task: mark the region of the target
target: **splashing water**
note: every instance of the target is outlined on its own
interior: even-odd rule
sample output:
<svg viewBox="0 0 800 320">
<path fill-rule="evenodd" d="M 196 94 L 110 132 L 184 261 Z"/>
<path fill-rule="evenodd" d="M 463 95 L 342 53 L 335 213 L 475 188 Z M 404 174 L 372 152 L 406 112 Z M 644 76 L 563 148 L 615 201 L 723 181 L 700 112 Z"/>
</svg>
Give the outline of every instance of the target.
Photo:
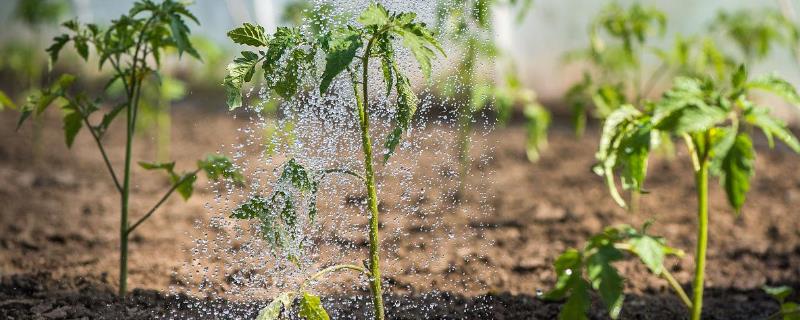
<svg viewBox="0 0 800 320">
<path fill-rule="evenodd" d="M 221 183 L 213 186 L 215 199 L 206 205 L 208 218 L 197 222 L 191 260 L 176 275 L 182 285 L 172 291 L 230 301 L 219 308 L 200 303 L 188 307 L 213 316 L 253 318 L 268 301 L 282 291 L 295 290 L 304 280 L 325 267 L 342 263 L 360 265 L 367 256 L 369 216 L 362 182 L 347 175 L 325 175 L 317 195 L 318 216 L 314 224 L 304 215 L 299 216 L 297 232 L 285 250 L 274 250 L 259 234 L 259 222 L 229 219 L 232 210 L 254 195 L 265 195 L 284 187 L 276 183 L 282 165 L 291 158 L 313 171 L 337 168 L 363 173 L 362 147 L 355 108 L 355 99 L 347 81 L 338 78 L 328 94 L 320 95 L 317 90 L 311 90 L 279 105 L 277 116 L 266 114 L 273 97 L 263 89 L 253 89 L 246 96 L 251 102 L 237 135 L 240 142 L 224 148 L 248 179 L 245 187 Z M 490 195 L 486 192 L 493 171 L 488 166 L 492 150 L 486 140 L 493 121 L 488 117 L 475 117 L 474 143 L 473 162 L 466 177 L 459 177 L 459 163 L 455 146 L 459 101 L 447 98 L 437 98 L 416 70 L 408 52 L 398 52 L 398 63 L 407 70 L 421 101 L 412 125 L 395 154 L 385 165 L 381 164 L 384 137 L 391 129 L 395 97 L 386 97 L 379 66 L 371 68 L 370 86 L 372 99 L 369 104 L 372 138 L 376 155 L 379 207 L 381 214 L 381 262 L 386 294 L 429 294 L 424 305 L 412 305 L 393 299 L 386 301 L 390 318 L 393 308 L 431 310 L 445 303 L 436 299 L 436 290 L 470 295 L 486 292 L 485 276 L 474 272 L 475 265 L 484 263 L 482 254 L 493 244 L 483 238 L 476 223 L 492 212 Z M 368 318 L 371 313 L 366 279 L 353 273 L 340 272 L 312 285 L 313 291 L 322 295 L 332 318 Z M 391 10 L 416 12 L 422 21 L 435 24 L 437 4 L 433 1 L 395 1 L 382 2 Z M 335 10 L 332 15 L 355 16 L 370 1 L 314 1 L 315 9 L 327 4 Z M 434 67 L 434 75 L 446 73 L 447 61 Z M 461 59 L 457 51 L 447 49 L 449 62 Z M 456 193 L 463 178 L 465 185 L 463 194 Z M 315 79 L 304 79 L 313 88 Z M 434 76 L 433 85 L 443 80 Z M 288 256 L 299 257 L 295 264 Z M 302 27 L 309 32 L 310 22 Z M 466 88 L 456 88 L 457 94 Z"/>
</svg>

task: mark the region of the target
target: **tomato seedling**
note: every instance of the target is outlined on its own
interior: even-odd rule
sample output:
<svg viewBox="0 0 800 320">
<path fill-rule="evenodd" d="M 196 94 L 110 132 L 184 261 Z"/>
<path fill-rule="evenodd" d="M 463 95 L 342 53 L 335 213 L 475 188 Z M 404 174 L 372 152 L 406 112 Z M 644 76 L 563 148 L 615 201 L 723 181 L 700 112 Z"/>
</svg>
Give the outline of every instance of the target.
<svg viewBox="0 0 800 320">
<path fill-rule="evenodd" d="M 726 83 L 709 79 L 680 77 L 676 78 L 671 89 L 666 92 L 660 100 L 648 105 L 646 110 L 642 111 L 626 104 L 610 114 L 605 121 L 597 157 L 598 163 L 594 169 L 596 173 L 604 177 L 612 197 L 621 207 L 626 205 L 617 189 L 615 176 L 619 176 L 623 189 L 641 191 L 646 175 L 648 158 L 654 138 L 661 132 L 683 138 L 693 162 L 696 189 L 698 224 L 695 257 L 695 271 L 693 283 L 693 295 L 691 301 L 684 301 L 693 320 L 700 319 L 702 309 L 704 276 L 708 235 L 708 181 L 709 173 L 718 177 L 730 204 L 738 214 L 743 206 L 754 171 L 755 150 L 750 137 L 750 127 L 761 128 L 772 147 L 774 138 L 779 139 L 795 152 L 800 152 L 800 143 L 782 121 L 771 116 L 768 108 L 758 105 L 750 99 L 750 92 L 755 89 L 765 90 L 780 96 L 793 104 L 800 104 L 800 97 L 793 86 L 777 76 L 770 75 L 749 79 L 745 67 L 741 65 Z M 577 312 L 570 308 L 565 308 L 564 312 Z M 607 304 L 611 312 L 615 304 Z"/>
<path fill-rule="evenodd" d="M 418 99 L 412 90 L 410 82 L 395 60 L 395 40 L 402 40 L 402 45 L 411 51 L 426 79 L 431 75 L 431 62 L 437 51 L 444 54 L 433 34 L 424 23 L 417 22 L 415 12 L 390 12 L 379 4 L 370 4 L 357 19 L 358 23 L 342 27 L 330 26 L 329 31 L 317 34 L 304 34 L 299 28 L 279 27 L 273 35 L 267 35 L 263 27 L 246 23 L 228 33 L 229 38 L 236 43 L 257 48 L 257 52 L 245 51 L 229 65 L 229 74 L 224 80 L 230 109 L 242 106 L 242 84 L 252 81 L 257 65 L 262 67 L 265 89 L 285 99 L 291 99 L 303 89 L 302 78 L 309 75 L 317 76 L 316 55 L 321 50 L 325 56 L 325 64 L 317 87 L 322 95 L 328 91 L 335 78 L 344 73 L 349 79 L 355 99 L 356 118 L 360 132 L 364 160 L 362 174 L 340 169 L 310 170 L 294 159 L 286 162 L 276 185 L 291 187 L 295 192 L 289 192 L 287 188 L 276 188 L 270 196 L 256 195 L 233 211 L 232 218 L 259 220 L 262 237 L 274 248 L 289 250 L 288 259 L 296 261 L 292 248 L 286 248 L 297 233 L 299 213 L 295 204 L 298 198 L 308 201 L 306 214 L 312 222 L 317 214 L 316 196 L 321 180 L 327 174 L 345 174 L 363 181 L 370 215 L 369 224 L 369 257 L 365 267 L 357 265 L 337 265 L 324 269 L 305 281 L 298 291 L 285 292 L 274 299 L 260 314 L 259 319 L 276 319 L 298 299 L 300 300 L 300 316 L 309 319 L 327 319 L 328 315 L 321 305 L 319 297 L 306 290 L 307 283 L 339 270 L 354 270 L 369 278 L 375 319 L 384 319 L 385 315 L 382 295 L 381 272 L 379 263 L 380 243 L 378 231 L 379 215 L 373 155 L 372 138 L 370 134 L 369 87 L 370 61 L 374 58 L 379 60 L 388 96 L 393 90 L 396 95 L 396 111 L 394 115 L 394 128 L 385 139 L 384 163 L 392 155 L 409 126 L 418 104 Z"/>
<path fill-rule="evenodd" d="M 111 66 L 114 75 L 108 80 L 104 92 L 115 82 L 121 82 L 125 91 L 124 99 L 105 113 L 99 123 L 93 123 L 90 118 L 94 113 L 101 111 L 100 104 L 105 95 L 92 99 L 84 92 L 73 93 L 71 87 L 76 79 L 74 75 L 63 74 L 49 87 L 34 93 L 20 109 L 21 115 L 18 126 L 31 116 L 41 115 L 50 105 L 59 104 L 63 115 L 63 127 L 67 146 L 71 147 L 78 133 L 85 127 L 93 138 L 120 197 L 120 237 L 119 294 L 123 297 L 127 290 L 128 256 L 128 240 L 133 231 L 145 221 L 176 191 L 186 200 L 191 196 L 197 175 L 201 171 L 205 171 L 210 179 L 227 179 L 239 183 L 243 181 L 242 175 L 236 170 L 231 161 L 222 156 L 211 156 L 199 161 L 195 170 L 182 173 L 174 172 L 174 162 L 162 163 L 139 162 L 144 169 L 166 170 L 172 185 L 159 201 L 133 224 L 129 224 L 129 213 L 133 140 L 144 82 L 157 77 L 161 57 L 165 49 L 176 48 L 179 53 L 187 53 L 194 57 L 200 57 L 189 40 L 190 31 L 184 20 L 198 21 L 182 2 L 166 0 L 159 4 L 149 0 L 135 2 L 129 12 L 112 21 L 109 27 L 103 28 L 95 24 L 80 24 L 73 19 L 62 24 L 71 32 L 55 37 L 52 45 L 47 49 L 52 63 L 56 62 L 61 51 L 68 43 L 72 43 L 79 56 L 86 62 L 90 61 L 90 46 L 95 50 L 98 67 Z M 112 164 L 102 140 L 120 113 L 126 113 L 125 156 L 121 180 Z"/>
<path fill-rule="evenodd" d="M 458 133 L 456 142 L 461 180 L 465 177 L 470 163 L 469 154 L 470 145 L 469 138 L 476 115 L 491 104 L 500 122 L 505 123 L 511 115 L 514 105 L 521 104 L 528 122 L 528 139 L 526 148 L 529 160 L 534 161 L 538 159 L 541 148 L 546 145 L 546 134 L 549 123 L 549 112 L 539 104 L 533 91 L 523 88 L 515 72 L 511 59 L 495 42 L 495 33 L 499 31 L 494 28 L 491 17 L 493 9 L 503 5 L 513 8 L 517 11 L 517 22 L 521 21 L 532 4 L 531 0 L 502 0 L 480 1 L 461 0 L 457 1 L 440 1 L 437 8 L 437 30 L 451 39 L 463 56 L 454 67 L 455 75 L 442 82 L 441 93 L 448 97 L 463 100 L 456 112 Z M 480 71 L 483 65 L 494 64 L 499 65 L 500 60 L 505 67 L 498 67 L 499 81 L 490 73 Z"/>
</svg>

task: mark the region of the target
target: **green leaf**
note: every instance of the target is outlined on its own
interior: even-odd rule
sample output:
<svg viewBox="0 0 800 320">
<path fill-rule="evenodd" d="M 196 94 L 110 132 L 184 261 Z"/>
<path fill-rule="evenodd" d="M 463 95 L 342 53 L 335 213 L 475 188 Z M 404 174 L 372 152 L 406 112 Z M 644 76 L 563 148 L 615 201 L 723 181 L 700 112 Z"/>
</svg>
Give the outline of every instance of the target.
<svg viewBox="0 0 800 320">
<path fill-rule="evenodd" d="M 227 33 L 228 37 L 237 44 L 241 44 L 259 47 L 265 46 L 269 46 L 269 41 L 262 26 L 254 25 L 248 23 L 244 23 L 242 27 L 236 28 L 232 30 Z"/>
<path fill-rule="evenodd" d="M 267 210 L 268 203 L 268 199 L 260 196 L 254 196 L 246 202 L 242 204 L 234 210 L 230 216 L 232 218 L 247 220 L 256 218 L 264 214 Z"/>
<path fill-rule="evenodd" d="M 165 170 L 170 173 L 174 171 L 175 162 L 149 162 L 141 161 L 137 163 L 144 169 L 147 170 Z"/>
<path fill-rule="evenodd" d="M 394 152 L 400 141 L 404 132 L 410 127 L 412 118 L 416 111 L 418 104 L 418 99 L 411 88 L 409 80 L 403 76 L 395 68 L 397 76 L 396 84 L 397 98 L 397 108 L 394 120 L 395 128 L 388 136 L 383 146 L 387 149 L 384 155 L 384 163 L 388 160 Z"/>
<path fill-rule="evenodd" d="M 260 310 L 256 320 L 280 320 L 282 312 L 291 308 L 292 304 L 294 300 L 294 294 L 286 292 L 282 293 L 272 300 L 269 305 Z"/>
<path fill-rule="evenodd" d="M 254 73 L 255 66 L 260 60 L 257 54 L 249 51 L 242 51 L 242 56 L 235 59 L 234 62 L 228 65 L 228 75 L 224 78 L 223 85 L 225 86 L 227 99 L 227 103 L 230 109 L 233 110 L 242 106 L 242 97 L 241 90 L 244 83 L 250 81 Z"/>
<path fill-rule="evenodd" d="M 547 300 L 560 300 L 567 296 L 573 285 L 575 284 L 573 280 L 575 278 L 581 278 L 582 266 L 582 253 L 576 249 L 571 248 L 568 249 L 558 257 L 554 263 L 554 267 L 557 275 L 557 281 L 555 287 L 544 295 L 543 298 Z"/>
<path fill-rule="evenodd" d="M 172 14 L 170 20 L 170 26 L 172 38 L 175 43 L 179 56 L 184 52 L 188 53 L 199 60 L 202 60 L 199 54 L 193 46 L 189 38 L 190 30 L 183 20 L 180 15 L 176 14 Z"/>
<path fill-rule="evenodd" d="M 741 133 L 736 136 L 735 142 L 726 154 L 722 156 L 720 181 L 726 193 L 729 202 L 734 209 L 739 212 L 745 200 L 745 196 L 750 187 L 750 179 L 754 174 L 754 164 L 755 152 L 750 139 L 745 133 Z"/>
<path fill-rule="evenodd" d="M 582 277 L 575 277 L 570 279 L 571 294 L 563 306 L 559 314 L 559 320 L 588 320 L 587 314 L 589 311 L 591 304 L 591 300 L 589 294 L 589 285 Z"/>
<path fill-rule="evenodd" d="M 331 38 L 324 46 L 326 53 L 326 63 L 322 78 L 320 85 L 320 93 L 326 93 L 331 83 L 336 76 L 343 71 L 352 63 L 357 51 L 362 45 L 360 34 L 354 30 L 340 30 L 331 34 Z"/>
<path fill-rule="evenodd" d="M 759 89 L 770 92 L 783 98 L 794 105 L 800 105 L 800 96 L 793 85 L 787 81 L 773 74 L 762 76 L 745 83 L 745 87 L 751 89 Z"/>
<path fill-rule="evenodd" d="M 659 239 L 646 235 L 639 235 L 629 240 L 633 251 L 654 275 L 660 275 L 663 270 L 663 263 L 665 255 L 665 251 L 663 243 Z"/>
<path fill-rule="evenodd" d="M 63 128 L 65 135 L 66 143 L 68 147 L 71 147 L 77 134 L 80 130 L 82 128 L 83 116 L 78 106 L 71 103 L 69 103 L 62 107 L 63 117 Z"/>
<path fill-rule="evenodd" d="M 50 47 L 47 48 L 46 51 L 49 55 L 50 58 L 49 63 L 50 67 L 57 61 L 60 52 L 66 43 L 70 41 L 70 37 L 66 34 L 62 34 L 53 38 L 53 42 Z"/>
<path fill-rule="evenodd" d="M 378 3 L 371 3 L 367 8 L 358 18 L 358 22 L 365 26 L 378 26 L 387 24 L 389 21 L 389 16 L 388 12 L 384 6 Z"/>
<path fill-rule="evenodd" d="M 771 148 L 774 146 L 773 137 L 777 137 L 794 151 L 800 154 L 800 143 L 798 140 L 782 120 L 772 117 L 769 113 L 769 109 L 761 107 L 753 107 L 745 111 L 745 121 L 760 128 L 767 137 Z"/>
<path fill-rule="evenodd" d="M 436 49 L 443 55 L 445 55 L 443 50 L 431 32 L 423 23 L 409 23 L 393 29 L 395 33 L 401 36 L 403 45 L 410 50 L 418 63 L 426 79 L 430 78 L 431 70 L 431 61 L 435 56 L 434 48 Z"/>
<path fill-rule="evenodd" d="M 308 293 L 304 292 L 302 297 L 300 301 L 300 308 L 299 315 L 307 320 L 329 320 L 329 317 L 322 305 L 319 297 Z"/>
<path fill-rule="evenodd" d="M 712 98 L 705 85 L 702 81 L 690 78 L 677 78 L 673 86 L 656 105 L 653 117 L 656 129 L 669 132 L 675 135 L 704 131 L 726 120 L 727 113 L 720 106 L 710 105 L 706 102 L 706 98 Z"/>
<path fill-rule="evenodd" d="M 88 45 L 85 38 L 76 37 L 73 41 L 76 50 L 81 57 L 85 60 L 87 60 L 89 52 L 88 51 Z"/>
<path fill-rule="evenodd" d="M 280 177 L 280 181 L 289 182 L 295 188 L 301 191 L 312 191 L 315 184 L 306 168 L 300 164 L 293 158 L 285 164 Z"/>
<path fill-rule="evenodd" d="M 184 176 L 179 176 L 173 173 L 171 176 L 171 179 L 177 190 L 184 200 L 188 200 L 191 196 L 193 192 L 193 185 L 197 178 L 196 174 L 189 173 L 182 175 Z"/>
<path fill-rule="evenodd" d="M 612 319 L 617 319 L 621 311 L 622 305 L 624 299 L 623 290 L 623 280 L 611 263 L 618 260 L 622 259 L 622 253 L 611 244 L 607 244 L 597 248 L 596 252 L 588 257 L 586 263 L 587 273 L 593 288 L 599 292 L 601 299 L 604 303 Z"/>
<path fill-rule="evenodd" d="M 775 299 L 782 303 L 785 299 L 793 293 L 793 289 L 788 286 L 780 286 L 774 287 L 765 285 L 762 288 L 767 294 L 771 296 Z"/>
<path fill-rule="evenodd" d="M 741 64 L 733 75 L 731 79 L 731 83 L 733 88 L 736 89 L 741 88 L 744 84 L 747 78 L 747 72 L 744 64 Z"/>
<path fill-rule="evenodd" d="M 208 155 L 206 158 L 197 162 L 197 166 L 205 172 L 210 180 L 228 179 L 237 184 L 241 184 L 244 183 L 244 177 L 240 171 L 238 170 L 230 159 L 221 155 Z"/>
</svg>

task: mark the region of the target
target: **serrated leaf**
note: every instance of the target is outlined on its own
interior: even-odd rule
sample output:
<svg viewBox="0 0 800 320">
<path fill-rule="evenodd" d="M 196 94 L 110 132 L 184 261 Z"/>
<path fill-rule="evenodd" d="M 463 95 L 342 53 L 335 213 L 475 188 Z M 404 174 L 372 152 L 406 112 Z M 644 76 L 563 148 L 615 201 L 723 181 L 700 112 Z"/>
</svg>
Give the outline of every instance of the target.
<svg viewBox="0 0 800 320">
<path fill-rule="evenodd" d="M 183 20 L 180 15 L 176 14 L 172 14 L 170 17 L 170 28 L 173 40 L 178 51 L 179 57 L 184 52 L 188 53 L 192 56 L 199 60 L 202 60 L 199 54 L 193 46 L 189 38 L 189 34 L 190 30 Z"/>
<path fill-rule="evenodd" d="M 547 300 L 560 300 L 567 296 L 573 285 L 575 284 L 574 279 L 582 277 L 582 254 L 577 249 L 572 248 L 568 249 L 557 258 L 554 264 L 557 280 L 555 287 L 542 296 Z"/>
<path fill-rule="evenodd" d="M 431 60 L 436 56 L 434 49 L 438 50 L 444 56 L 443 50 L 431 32 L 421 23 L 409 23 L 394 29 L 394 32 L 399 35 L 402 39 L 403 46 L 409 49 L 420 67 L 426 79 L 430 78 L 431 70 Z"/>
<path fill-rule="evenodd" d="M 393 130 L 388 136 L 384 145 L 386 149 L 384 156 L 384 162 L 388 161 L 391 156 L 399 144 L 403 134 L 410 127 L 412 118 L 416 111 L 418 103 L 418 99 L 414 93 L 411 87 L 408 79 L 403 76 L 398 72 L 396 72 L 397 76 L 396 82 L 397 100 L 397 110 L 393 121 L 395 126 Z"/>
<path fill-rule="evenodd" d="M 293 158 L 285 164 L 282 172 L 280 178 L 281 181 L 289 182 L 295 188 L 301 191 L 311 191 L 314 186 L 314 182 L 308 170 Z"/>
<path fill-rule="evenodd" d="M 384 6 L 378 3 L 371 3 L 367 8 L 358 18 L 358 22 L 365 26 L 373 26 L 384 25 L 389 22 L 389 16 L 388 12 Z"/>
<path fill-rule="evenodd" d="M 291 308 L 292 303 L 294 300 L 294 294 L 290 293 L 282 293 L 271 301 L 269 305 L 260 310 L 256 320 L 279 320 L 283 311 Z"/>
<path fill-rule="evenodd" d="M 73 41 L 74 46 L 79 55 L 85 60 L 87 60 L 89 52 L 88 51 L 88 45 L 85 38 L 76 37 Z"/>
<path fill-rule="evenodd" d="M 798 140 L 782 120 L 772 117 L 769 113 L 769 109 L 760 107 L 755 107 L 745 112 L 745 121 L 760 128 L 764 133 L 768 139 L 771 148 L 774 146 L 773 137 L 777 137 L 794 151 L 800 154 L 800 143 Z"/>
<path fill-rule="evenodd" d="M 269 42 L 262 26 L 255 25 L 248 23 L 244 23 L 243 26 L 229 31 L 227 34 L 229 38 L 237 44 L 241 44 L 260 47 L 263 46 L 268 46 Z"/>
<path fill-rule="evenodd" d="M 773 74 L 761 76 L 746 83 L 745 87 L 752 89 L 758 89 L 770 92 L 783 98 L 794 105 L 800 105 L 800 96 L 793 85 L 787 81 Z"/>
<path fill-rule="evenodd" d="M 300 301 L 300 308 L 299 315 L 307 320 L 329 320 L 329 317 L 322 305 L 319 297 L 308 293 L 304 292 L 302 297 Z"/>
<path fill-rule="evenodd" d="M 264 214 L 267 209 L 267 205 L 268 199 L 260 196 L 254 196 L 244 203 L 235 209 L 233 211 L 230 217 L 240 219 L 251 219 L 256 218 Z"/>
<path fill-rule="evenodd" d="M 70 37 L 66 34 L 62 34 L 53 38 L 53 42 L 50 47 L 46 48 L 46 52 L 48 52 L 50 58 L 49 63 L 50 66 L 56 62 L 59 56 L 60 51 L 62 50 L 66 43 L 70 41 Z"/>
<path fill-rule="evenodd" d="M 745 200 L 746 193 L 750 190 L 750 179 L 754 174 L 754 163 L 755 153 L 750 138 L 745 134 L 741 133 L 737 135 L 734 143 L 722 160 L 720 181 L 724 188 L 729 202 L 734 209 L 739 212 Z"/>
<path fill-rule="evenodd" d="M 257 54 L 249 51 L 243 51 L 241 57 L 235 59 L 234 62 L 228 65 L 228 75 L 224 78 L 223 85 L 225 86 L 227 99 L 227 103 L 230 109 L 233 110 L 242 106 L 242 95 L 241 90 L 244 83 L 250 81 L 254 73 L 255 66 L 260 60 Z"/>
<path fill-rule="evenodd" d="M 326 93 L 329 87 L 334 78 L 348 67 L 352 62 L 356 54 L 357 50 L 361 47 L 362 43 L 360 34 L 354 30 L 338 30 L 332 34 L 329 41 L 325 46 L 326 56 L 326 63 L 320 84 L 320 93 Z"/>
<path fill-rule="evenodd" d="M 669 132 L 675 135 L 679 135 L 686 133 L 700 132 L 708 129 L 726 120 L 727 113 L 718 106 L 710 105 L 705 101 L 707 94 L 705 91 L 704 84 L 700 80 L 688 78 L 677 78 L 672 88 L 665 94 L 663 99 L 657 103 L 654 111 L 653 120 L 656 129 Z"/>
</svg>

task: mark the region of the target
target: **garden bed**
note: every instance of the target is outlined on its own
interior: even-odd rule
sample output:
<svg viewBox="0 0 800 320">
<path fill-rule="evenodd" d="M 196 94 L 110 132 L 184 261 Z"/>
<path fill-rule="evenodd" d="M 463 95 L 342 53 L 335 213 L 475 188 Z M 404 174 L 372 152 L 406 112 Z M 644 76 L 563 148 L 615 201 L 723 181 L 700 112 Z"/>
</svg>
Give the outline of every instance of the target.
<svg viewBox="0 0 800 320">
<path fill-rule="evenodd" d="M 477 216 L 446 212 L 445 224 L 466 224 L 475 231 L 475 238 L 438 248 L 446 264 L 426 271 L 426 278 L 395 271 L 414 267 L 419 261 L 398 257 L 385 273 L 395 289 L 387 304 L 390 319 L 446 318 L 554 319 L 560 304 L 535 300 L 535 291 L 551 289 L 556 278 L 551 263 L 567 247 L 578 246 L 604 226 L 624 223 L 639 226 L 651 217 L 655 221 L 649 233 L 665 236 L 671 245 L 693 253 L 695 224 L 692 176 L 685 150 L 680 149 L 675 160 L 657 159 L 650 163 L 649 194 L 642 196 L 641 212 L 635 215 L 617 207 L 609 198 L 601 178 L 591 172 L 598 137 L 597 128 L 591 128 L 583 138 L 575 138 L 564 122 L 557 119 L 551 134 L 550 146 L 538 164 L 530 164 L 524 155 L 524 128 L 513 126 L 495 131 L 474 149 L 476 153 L 491 143 L 494 153 L 487 165 L 473 170 L 486 170 L 492 182 L 480 191 L 488 194 L 492 213 Z M 196 220 L 208 216 L 203 204 L 211 199 L 212 193 L 199 186 L 197 196 L 186 203 L 174 198 L 132 238 L 129 287 L 136 288 L 124 302 L 112 294 L 116 276 L 118 224 L 116 194 L 104 192 L 113 188 L 87 136 L 79 136 L 71 150 L 63 146 L 57 115 L 49 116 L 38 145 L 48 148 L 37 151 L 29 130 L 14 133 L 16 113 L 0 113 L 0 227 L 0 318 L 152 318 L 155 313 L 174 317 L 192 317 L 203 311 L 185 305 L 195 305 L 199 298 L 169 297 L 164 292 L 196 288 L 197 284 L 184 282 L 183 266 L 192 259 L 190 234 L 205 231 L 194 228 Z M 800 160 L 779 144 L 777 151 L 759 153 L 751 192 L 739 218 L 730 211 L 721 188 L 712 184 L 710 196 L 711 225 L 708 261 L 706 314 L 709 319 L 760 319 L 777 310 L 777 304 L 759 290 L 763 284 L 797 285 L 800 278 L 800 223 L 796 210 L 800 205 Z M 243 124 L 226 114 L 197 112 L 181 107 L 177 111 L 184 120 L 173 124 L 174 158 L 185 165 L 218 145 L 235 142 L 234 132 Z M 665 283 L 649 274 L 643 265 L 621 262 L 618 268 L 628 278 L 622 319 L 675 319 L 685 316 L 679 301 L 671 295 Z M 133 187 L 137 213 L 157 200 L 166 181 L 157 174 L 139 172 L 142 183 Z M 363 303 L 347 303 L 348 299 L 329 298 L 329 312 L 345 319 L 368 311 Z M 680 260 L 672 259 L 665 264 L 686 288 L 694 270 L 691 254 Z M 419 236 L 396 240 L 399 247 L 429 241 L 424 232 Z M 459 287 L 453 277 L 477 279 L 480 285 Z M 111 159 L 120 159 L 123 143 L 112 143 Z M 150 158 L 148 142 L 139 143 L 141 158 Z M 595 303 L 592 313 L 595 318 L 606 317 L 600 303 Z M 436 298 L 436 306 L 410 310 L 414 306 L 430 306 L 420 300 Z M 212 310 L 233 304 L 222 300 L 211 303 Z M 481 174 L 467 178 L 472 185 L 481 185 Z M 766 141 L 756 141 L 757 149 L 767 149 Z M 434 194 L 447 194 L 446 190 L 427 190 Z M 422 279 L 451 279 L 439 283 Z M 110 139 L 122 139 L 120 135 L 111 134 Z M 439 290 L 456 293 L 428 293 Z"/>
</svg>

